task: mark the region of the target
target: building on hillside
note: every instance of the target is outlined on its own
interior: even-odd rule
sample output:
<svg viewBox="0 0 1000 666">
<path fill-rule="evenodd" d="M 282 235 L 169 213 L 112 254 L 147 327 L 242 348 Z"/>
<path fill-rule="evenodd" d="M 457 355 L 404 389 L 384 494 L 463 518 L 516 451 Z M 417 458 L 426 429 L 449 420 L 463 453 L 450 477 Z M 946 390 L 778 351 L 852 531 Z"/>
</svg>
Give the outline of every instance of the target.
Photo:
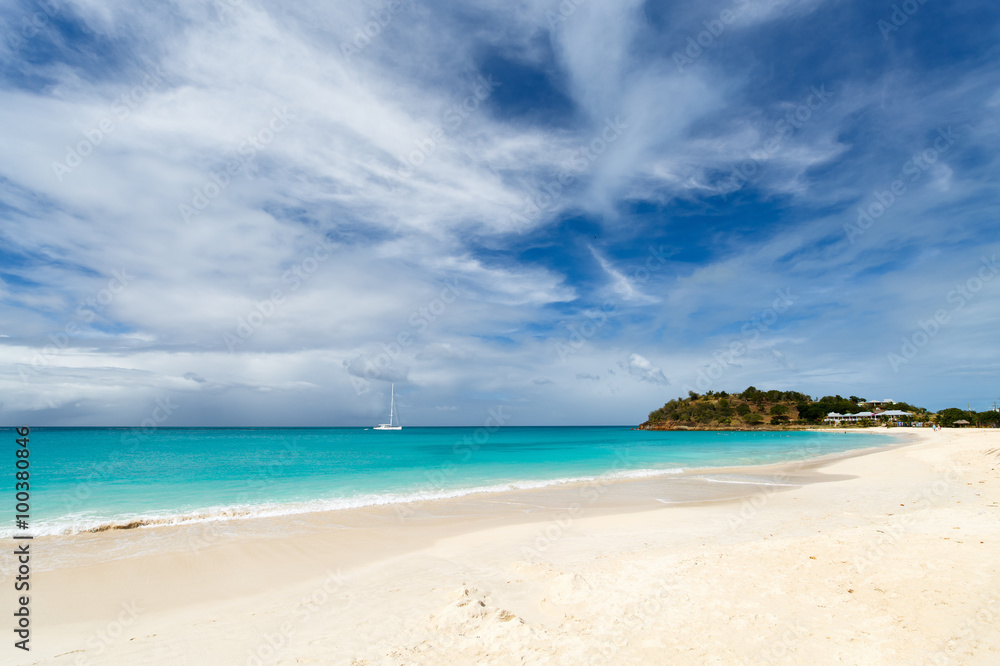
<svg viewBox="0 0 1000 666">
<path fill-rule="evenodd" d="M 836 425 L 847 423 L 856 423 L 864 419 L 875 421 L 888 422 L 901 422 L 904 418 L 913 416 L 913 413 L 899 410 L 887 410 L 875 412 L 866 411 L 853 414 L 841 414 L 834 412 L 830 412 L 824 420 L 824 422 Z"/>
<path fill-rule="evenodd" d="M 873 419 L 874 413 L 865 411 L 853 414 L 841 414 L 831 411 L 823 421 L 835 424 L 850 423 L 855 423 L 863 419 Z"/>
<path fill-rule="evenodd" d="M 871 400 L 858 403 L 860 407 L 861 406 L 872 406 L 870 407 L 875 408 L 886 407 L 884 406 L 895 404 L 895 401 L 890 399 L 886 399 L 884 400 Z"/>
</svg>

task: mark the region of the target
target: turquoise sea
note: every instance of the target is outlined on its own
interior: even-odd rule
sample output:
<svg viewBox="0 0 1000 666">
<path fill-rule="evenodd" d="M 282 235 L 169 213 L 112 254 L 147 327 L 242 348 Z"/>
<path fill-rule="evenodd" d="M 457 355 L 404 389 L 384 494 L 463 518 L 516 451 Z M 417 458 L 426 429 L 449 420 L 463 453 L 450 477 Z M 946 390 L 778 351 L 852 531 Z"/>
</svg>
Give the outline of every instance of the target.
<svg viewBox="0 0 1000 666">
<path fill-rule="evenodd" d="M 888 435 L 793 432 L 648 432 L 622 427 L 507 427 L 491 430 L 484 428 L 407 428 L 398 432 L 355 428 L 172 428 L 145 430 L 118 428 L 33 428 L 30 435 L 31 531 L 36 535 L 73 533 L 129 523 L 156 525 L 227 518 L 290 514 L 462 496 L 473 493 L 539 487 L 603 477 L 635 478 L 662 475 L 664 480 L 692 468 L 740 466 L 802 459 L 890 443 Z M 16 436 L 12 428 L 4 430 L 12 446 Z M 14 531 L 9 526 L 0 532 L 5 537 Z"/>
</svg>

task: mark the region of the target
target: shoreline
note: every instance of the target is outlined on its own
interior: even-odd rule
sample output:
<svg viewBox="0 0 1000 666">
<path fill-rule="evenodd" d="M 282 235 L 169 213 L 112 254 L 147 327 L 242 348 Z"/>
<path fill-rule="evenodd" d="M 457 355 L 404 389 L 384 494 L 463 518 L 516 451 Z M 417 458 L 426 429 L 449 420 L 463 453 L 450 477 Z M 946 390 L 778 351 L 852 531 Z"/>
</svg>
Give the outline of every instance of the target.
<svg viewBox="0 0 1000 666">
<path fill-rule="evenodd" d="M 37 534 L 36 539 L 56 539 L 88 534 L 146 529 L 166 529 L 203 523 L 290 518 L 303 515 L 375 510 L 379 507 L 394 507 L 401 504 L 424 504 L 428 502 L 462 501 L 467 498 L 503 496 L 508 493 L 545 492 L 558 488 L 574 489 L 591 484 L 626 483 L 669 476 L 680 480 L 706 474 L 742 471 L 753 474 L 755 470 L 764 471 L 776 466 L 800 464 L 818 458 L 811 454 L 807 458 L 755 464 L 702 467 L 649 468 L 628 468 L 616 463 L 606 472 L 574 477 L 557 477 L 538 479 L 517 479 L 489 485 L 428 490 L 402 491 L 326 500 L 322 499 L 252 505 L 212 506 L 186 511 L 128 515 L 117 518 L 93 519 L 73 524 L 71 531 Z M 868 434 L 900 438 L 907 433 L 892 433 L 879 428 L 859 429 L 799 429 L 798 432 Z M 817 456 L 835 459 L 843 455 L 852 455 L 897 444 L 882 444 L 875 447 L 865 447 Z"/>
<path fill-rule="evenodd" d="M 227 663 L 293 663 L 298 658 L 348 664 L 354 657 L 376 663 L 433 663 L 446 654 L 493 663 L 510 663 L 512 655 L 561 655 L 566 664 L 584 662 L 569 646 L 583 635 L 594 650 L 609 642 L 622 652 L 614 632 L 625 631 L 635 663 L 655 663 L 665 649 L 681 663 L 701 663 L 706 654 L 729 655 L 737 647 L 680 651 L 677 633 L 664 629 L 657 649 L 643 647 L 646 635 L 683 600 L 675 588 L 656 597 L 654 581 L 667 579 L 705 607 L 700 626 L 703 634 L 716 604 L 725 602 L 735 612 L 742 596 L 699 577 L 698 563 L 709 564 L 705 548 L 726 562 L 724 579 L 739 571 L 735 586 L 783 575 L 782 570 L 760 571 L 790 556 L 787 541 L 803 540 L 818 561 L 824 549 L 810 543 L 829 530 L 848 530 L 824 548 L 835 549 L 854 532 L 908 510 L 884 508 L 908 503 L 915 491 L 933 487 L 950 452 L 967 457 L 1000 447 L 998 432 L 968 430 L 961 433 L 927 432 L 887 446 L 849 451 L 804 461 L 722 470 L 729 475 L 749 474 L 757 481 L 784 481 L 715 500 L 666 505 L 658 500 L 657 479 L 619 480 L 597 486 L 506 492 L 495 496 L 416 503 L 405 516 L 384 507 L 361 516 L 335 512 L 231 522 L 214 531 L 182 527 L 106 532 L 70 539 L 76 559 L 59 568 L 39 571 L 36 606 L 40 663 L 72 663 L 77 650 L 96 659 L 133 659 L 144 649 L 157 661 L 168 662 L 167 647 L 211 655 Z M 933 504 L 970 503 L 970 491 L 989 490 L 994 504 L 1000 495 L 996 471 L 977 471 L 975 481 L 950 480 L 948 490 L 932 496 Z M 144 610 L 122 631 L 129 636 L 89 649 L 86 640 L 114 622 L 129 599 Z M 622 613 L 652 599 L 664 612 L 646 613 L 634 627 L 621 627 Z M 976 562 L 988 589 L 1000 591 L 995 562 Z M 280 660 L 265 660 L 253 650 L 269 651 L 263 637 L 281 637 Z M 574 496 L 589 487 L 596 500 L 573 512 Z M 47 590 L 92 602 L 80 605 L 60 603 Z M 57 549 L 56 536 L 33 543 L 40 553 Z M 734 615 L 760 631 L 756 613 Z M 226 641 L 211 638 L 221 622 L 227 628 Z M 691 575 L 707 587 L 702 592 L 684 582 Z M 307 613 L 301 599 L 323 599 Z M 803 657 L 805 647 L 799 639 L 790 653 Z M 748 560 L 735 556 L 741 551 L 762 551 Z M 764 614 L 782 617 L 781 604 Z M 805 590 L 826 584 L 804 580 Z M 793 569 L 818 563 L 795 560 Z M 718 468 L 690 474 L 720 475 Z"/>
<path fill-rule="evenodd" d="M 35 536 L 34 541 L 51 553 L 48 564 L 36 565 L 40 571 L 148 555 L 163 555 L 183 550 L 200 551 L 212 546 L 249 538 L 276 538 L 281 534 L 310 534 L 323 529 L 385 529 L 420 526 L 459 532 L 480 524 L 506 525 L 548 519 L 576 504 L 595 516 L 650 511 L 669 506 L 677 507 L 737 501 L 773 487 L 794 487 L 828 481 L 821 469 L 838 461 L 912 444 L 899 433 L 897 442 L 807 457 L 799 460 L 721 467 L 696 467 L 635 477 L 617 477 L 611 473 L 590 479 L 548 483 L 539 487 L 463 493 L 457 496 L 267 515 L 245 515 L 176 522 L 151 523 L 125 529 L 86 530 L 67 534 Z M 725 475 L 745 476 L 745 483 L 729 483 L 708 494 L 704 484 L 688 489 L 686 481 Z M 688 494 L 669 502 L 654 497 L 663 482 Z M 841 431 L 857 435 L 857 428 Z M 887 434 L 871 428 L 869 434 Z"/>
<path fill-rule="evenodd" d="M 279 534 L 310 534 L 318 530 L 411 527 L 426 527 L 461 532 L 479 524 L 506 525 L 550 519 L 575 504 L 592 515 L 610 515 L 657 510 L 666 506 L 680 507 L 738 501 L 772 487 L 792 488 L 830 480 L 819 470 L 838 461 L 908 445 L 908 440 L 784 461 L 749 465 L 687 468 L 637 476 L 616 476 L 614 472 L 583 480 L 553 481 L 537 487 L 465 492 L 454 497 L 434 498 L 339 508 L 261 515 L 252 514 L 176 522 L 159 522 L 124 528 L 89 530 L 66 534 L 35 536 L 34 541 L 57 555 L 49 560 L 58 567 L 83 565 L 102 560 L 166 554 L 185 549 L 196 551 L 242 538 L 274 538 Z M 741 475 L 745 483 L 730 482 L 708 495 L 701 479 L 727 475 Z M 664 482 L 682 494 L 670 501 L 653 497 Z M 79 553 L 78 545 L 86 542 L 100 549 L 100 556 Z M 886 435 L 873 428 L 869 434 Z M 857 428 L 843 432 L 859 434 Z M 699 485 L 689 488 L 689 480 Z M 43 563 L 37 570 L 47 570 Z"/>
</svg>

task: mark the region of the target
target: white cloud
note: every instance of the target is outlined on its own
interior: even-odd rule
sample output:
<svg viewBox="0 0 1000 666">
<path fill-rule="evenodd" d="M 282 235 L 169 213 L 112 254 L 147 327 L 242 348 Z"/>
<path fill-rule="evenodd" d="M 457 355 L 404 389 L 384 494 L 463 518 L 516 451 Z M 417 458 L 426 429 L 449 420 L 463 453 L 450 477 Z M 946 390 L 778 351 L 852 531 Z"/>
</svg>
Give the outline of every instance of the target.
<svg viewBox="0 0 1000 666">
<path fill-rule="evenodd" d="M 663 385 L 669 385 L 670 382 L 660 367 L 653 366 L 652 362 L 648 359 L 641 355 L 634 353 L 630 355 L 627 365 L 627 368 L 630 374 L 637 377 L 643 381 Z"/>
<path fill-rule="evenodd" d="M 350 382 L 379 360 L 378 380 L 404 382 L 428 414 L 438 405 L 470 405 L 499 396 L 520 396 L 528 420 L 577 422 L 571 407 L 618 394 L 592 417 L 608 423 L 643 402 L 642 384 L 667 384 L 665 372 L 637 353 L 619 367 L 640 382 L 598 382 L 588 369 L 609 367 L 608 380 L 624 350 L 645 349 L 682 386 L 771 304 L 776 289 L 795 288 L 801 300 L 725 373 L 724 382 L 803 381 L 840 376 L 895 392 L 879 363 L 904 334 L 943 303 L 949 291 L 995 243 L 981 229 L 996 207 L 992 159 L 961 163 L 958 150 L 995 148 L 996 114 L 972 115 L 979 94 L 984 106 L 997 105 L 997 81 L 977 71 L 905 72 L 844 80 L 810 121 L 761 162 L 752 183 L 736 188 L 777 207 L 754 233 L 710 228 L 717 202 L 704 202 L 721 177 L 773 135 L 776 120 L 802 102 L 809 90 L 760 93 L 744 73 L 717 67 L 721 46 L 684 73 L 648 47 L 649 38 L 681 37 L 715 12 L 684 5 L 665 33 L 652 35 L 642 3 L 584 3 L 550 35 L 545 3 L 485 3 L 463 13 L 461 30 L 447 7 L 410 6 L 348 62 L 339 48 L 380 4 L 244 3 L 220 15 L 211 5 L 77 1 L 71 7 L 121 58 L 108 58 L 99 76 L 64 63 L 41 66 L 45 87 L 7 85 L 0 110 L 0 190 L 5 206 L 0 233 L 12 256 L 0 286 L 5 416 L 39 413 L 68 423 L 140 418 L 162 394 L 198 396 L 179 419 L 256 417 L 263 413 L 365 422 L 383 408 L 378 381 L 362 396 Z M 554 70 L 574 106 L 571 120 L 555 127 L 505 120 L 489 98 L 454 127 L 446 114 L 474 92 L 483 50 Z M 841 229 L 875 187 L 886 187 L 937 128 L 953 120 L 962 137 L 856 244 L 847 243 Z M 988 356 L 998 297 L 985 288 L 919 357 L 933 371 L 970 366 L 970 348 Z M 546 209 L 511 239 L 512 218 L 561 171 L 581 145 L 600 137 L 607 120 L 620 116 L 628 127 Z M 704 257 L 678 259 L 649 281 L 637 281 L 617 257 L 651 230 L 705 248 Z M 177 208 L 205 190 L 249 136 L 265 132 L 276 108 L 294 115 L 187 225 Z M 550 350 L 560 325 L 608 297 L 620 308 L 565 366 Z M 783 16 L 803 17 L 822 4 L 804 0 L 753 2 L 727 49 Z M 572 229 L 547 236 L 549 225 L 581 214 L 609 229 L 607 246 L 576 247 Z M 115 126 L 60 182 L 51 167 L 109 118 Z M 71 323 L 77 327 L 39 373 L 30 373 L 33 358 Z M 588 251 L 601 268 L 599 288 L 577 279 L 566 258 L 589 262 Z M 625 211 L 637 201 L 664 207 L 653 225 L 639 226 Z M 115 109 L 156 65 L 162 73 L 122 117 Z M 223 339 L 251 317 L 262 321 L 230 354 Z M 135 277 L 103 304 L 115 270 Z M 838 321 L 867 345 L 843 351 L 845 332 Z M 879 156 L 856 158 L 878 136 Z M 866 119 L 872 136 L 855 134 L 856 118 Z M 421 164 L 406 169 L 415 150 Z"/>
</svg>

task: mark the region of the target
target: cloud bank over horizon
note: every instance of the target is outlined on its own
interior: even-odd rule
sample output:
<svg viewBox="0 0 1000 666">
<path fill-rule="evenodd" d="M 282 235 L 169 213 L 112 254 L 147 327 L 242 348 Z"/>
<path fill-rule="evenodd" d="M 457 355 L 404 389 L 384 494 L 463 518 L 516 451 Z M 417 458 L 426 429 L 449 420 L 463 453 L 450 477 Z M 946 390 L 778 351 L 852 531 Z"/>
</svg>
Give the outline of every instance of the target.
<svg viewBox="0 0 1000 666">
<path fill-rule="evenodd" d="M 264 0 L 135 4 L 129 2 L 7 2 L 2 8 L 0 138 L 0 420 L 9 425 L 136 425 L 169 403 L 162 425 L 371 425 L 386 417 L 390 384 L 394 382 L 403 425 L 478 425 L 501 404 L 510 424 L 636 424 L 667 400 L 693 391 L 769 388 L 903 400 L 933 409 L 957 406 L 985 409 L 1000 398 L 1000 210 L 1000 9 L 993 3 L 877 3 L 789 0 L 704 2 L 442 2 L 280 3 Z"/>
</svg>

